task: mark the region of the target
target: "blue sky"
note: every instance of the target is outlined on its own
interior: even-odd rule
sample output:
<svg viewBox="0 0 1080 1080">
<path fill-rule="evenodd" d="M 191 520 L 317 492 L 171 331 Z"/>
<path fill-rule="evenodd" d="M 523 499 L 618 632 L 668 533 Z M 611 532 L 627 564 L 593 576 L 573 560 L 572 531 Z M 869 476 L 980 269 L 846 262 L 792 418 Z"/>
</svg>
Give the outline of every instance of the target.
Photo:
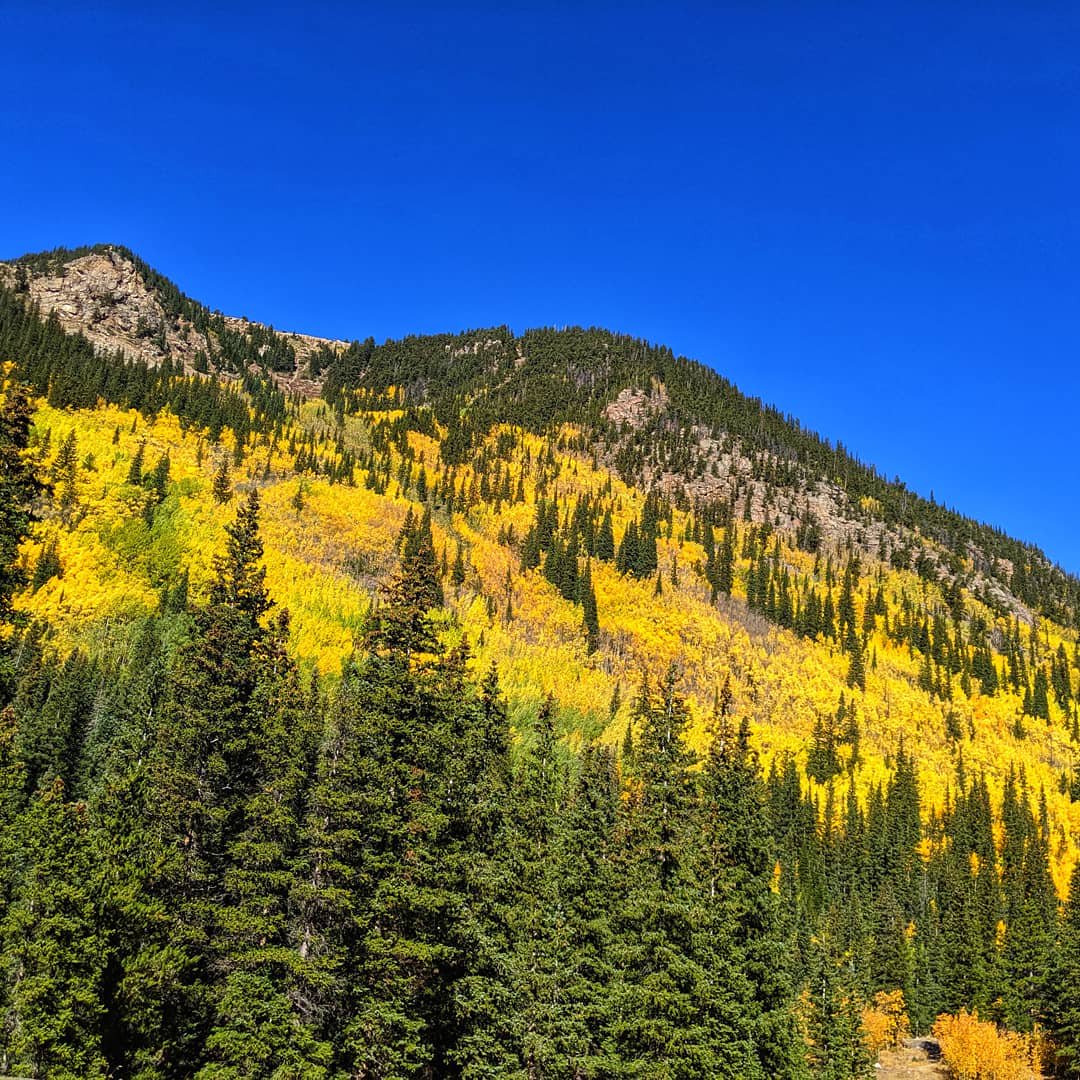
<svg viewBox="0 0 1080 1080">
<path fill-rule="evenodd" d="M 1080 381 L 1080 8 L 1077 4 L 674 4 L 306 5 L 13 4 L 0 0 L 0 69 L 3 73 L 0 255 L 104 241 L 125 243 L 209 306 L 299 330 L 351 339 L 492 325 L 591 324 L 640 335 L 703 361 L 923 492 L 1038 543 L 1069 569 L 1080 572 L 1080 500 L 1075 482 Z"/>
</svg>

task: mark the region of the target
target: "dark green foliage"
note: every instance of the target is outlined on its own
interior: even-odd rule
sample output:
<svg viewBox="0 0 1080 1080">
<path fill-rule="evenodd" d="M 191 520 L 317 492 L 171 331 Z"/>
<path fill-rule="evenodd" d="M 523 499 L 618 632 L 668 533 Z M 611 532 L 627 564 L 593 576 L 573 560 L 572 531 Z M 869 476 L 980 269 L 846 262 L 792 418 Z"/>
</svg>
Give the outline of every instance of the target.
<svg viewBox="0 0 1080 1080">
<path fill-rule="evenodd" d="M 16 560 L 18 546 L 28 533 L 33 517 L 33 504 L 42 487 L 27 453 L 29 442 L 31 407 L 25 388 L 7 380 L 2 387 L 3 399 L 0 403 L 0 623 L 11 619 L 11 600 L 15 591 L 25 583 L 25 573 Z"/>
<path fill-rule="evenodd" d="M 808 1008 L 807 1026 L 810 1048 L 808 1059 L 811 1075 L 822 1080 L 854 1080 L 872 1075 L 873 1062 L 861 1039 L 861 1003 L 849 970 L 830 933 L 826 929 L 813 945 L 807 996 Z"/>
<path fill-rule="evenodd" d="M 407 515 L 399 540 L 401 569 L 384 590 L 362 644 L 330 698 L 304 684 L 286 652 L 287 617 L 273 617 L 261 562 L 258 495 L 251 490 L 228 528 L 208 603 L 188 614 L 182 579 L 163 593 L 162 616 L 140 624 L 122 661 L 54 656 L 36 630 L 24 635 L 13 706 L 0 717 L 0 919 L 3 923 L 4 1009 L 26 1020 L 4 1039 L 9 1061 L 50 1074 L 239 1077 L 284 1069 L 283 1076 L 707 1076 L 748 1078 L 865 1075 L 858 1011 L 875 990 L 903 989 L 917 1026 L 961 1005 L 997 1010 L 1015 1026 L 1048 1025 L 1069 1038 L 1068 969 L 1051 967 L 1055 916 L 1044 824 L 1018 779 L 1005 789 L 1005 844 L 998 859 L 986 783 L 961 780 L 926 862 L 914 759 L 900 746 L 889 782 L 841 808 L 803 793 L 792 762 L 762 780 L 745 722 L 735 725 L 730 681 L 718 693 L 710 752 L 698 768 L 682 737 L 689 716 L 672 672 L 658 689 L 645 680 L 632 709 L 620 780 L 610 751 L 589 747 L 577 758 L 560 743 L 554 702 L 546 701 L 513 763 L 508 719 L 493 670 L 478 680 L 467 671 L 467 650 L 443 651 L 429 615 L 443 598 L 429 515 Z M 834 715 L 821 716 L 810 752 L 810 772 L 827 784 L 859 750 L 856 703 L 843 697 Z M 564 516 L 545 508 L 535 526 L 548 554 L 572 546 Z M 586 621 L 595 617 L 589 557 L 576 554 L 576 585 Z M 88 948 L 55 960 L 56 936 L 75 924 Z M 48 1017 L 27 994 L 37 984 L 49 993 Z M 805 1052 L 794 1017 L 803 1008 L 812 1046 Z M 1059 932 L 1061 964 L 1070 963 L 1068 920 Z M 21 966 L 39 971 L 35 985 L 10 977 Z M 62 900 L 63 922 L 39 915 Z"/>
<path fill-rule="evenodd" d="M 229 609 L 246 620 L 248 631 L 256 635 L 258 620 L 270 609 L 271 603 L 265 587 L 265 567 L 261 565 L 263 548 L 258 529 L 259 501 L 257 490 L 252 488 L 245 503 L 240 509 L 234 522 L 226 525 L 226 552 L 215 559 L 216 578 L 211 593 L 212 603 Z"/>
<path fill-rule="evenodd" d="M 128 483 L 137 486 L 141 486 L 143 482 L 143 471 L 145 455 L 145 441 L 141 441 L 131 460 L 128 476 Z"/>
<path fill-rule="evenodd" d="M 233 487 L 227 458 L 223 456 L 214 475 L 212 486 L 212 493 L 215 501 L 221 504 L 229 502 L 233 495 Z"/>
<path fill-rule="evenodd" d="M 55 577 L 61 576 L 62 569 L 56 537 L 50 537 L 44 543 L 34 567 L 34 571 L 31 580 L 31 586 L 34 591 L 40 588 L 47 582 Z"/>
<path fill-rule="evenodd" d="M 1058 930 L 1052 970 L 1053 990 L 1051 997 L 1051 1027 L 1057 1037 L 1059 1046 L 1058 1057 L 1062 1075 L 1070 1077 L 1080 1076 L 1080 868 L 1074 868 L 1070 883 L 1069 893 Z"/>
<path fill-rule="evenodd" d="M 703 880 L 714 912 L 726 902 L 732 926 L 735 965 L 747 978 L 749 997 L 742 1002 L 741 1036 L 752 1049 L 743 1065 L 746 1074 L 776 1079 L 802 1075 L 800 1044 L 794 1018 L 793 974 L 780 900 L 771 887 L 777 851 L 769 822 L 765 786 L 756 756 L 750 747 L 748 726 L 744 720 L 736 730 L 730 716 L 730 685 L 726 683 L 714 713 L 713 740 L 703 771 L 701 809 L 703 852 Z"/>
<path fill-rule="evenodd" d="M 7 1072 L 72 1080 L 106 1077 L 106 1063 L 102 1050 L 102 987 L 109 955 L 99 924 L 99 864 L 91 843 L 90 825 L 85 806 L 64 802 L 64 784 L 59 780 L 36 796 L 16 826 L 29 861 L 22 873 L 2 928 L 6 1012 L 4 1060 Z"/>
<path fill-rule="evenodd" d="M 431 610 L 442 605 L 444 599 L 432 542 L 430 510 L 417 522 L 410 509 L 403 525 L 398 542 L 401 554 L 400 571 L 382 588 L 382 603 L 371 610 L 365 632 L 365 643 L 373 651 L 403 652 L 407 658 L 414 653 L 431 653 L 438 650 L 428 617 Z"/>
</svg>

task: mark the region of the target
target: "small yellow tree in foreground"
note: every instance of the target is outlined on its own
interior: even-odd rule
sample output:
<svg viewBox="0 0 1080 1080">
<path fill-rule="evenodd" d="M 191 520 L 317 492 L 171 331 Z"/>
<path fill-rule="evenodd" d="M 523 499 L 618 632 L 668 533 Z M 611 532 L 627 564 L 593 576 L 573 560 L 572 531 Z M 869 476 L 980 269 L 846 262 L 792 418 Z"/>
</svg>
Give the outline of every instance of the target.
<svg viewBox="0 0 1080 1080">
<path fill-rule="evenodd" d="M 1040 1076 L 1037 1042 L 1034 1038 L 1002 1030 L 992 1023 L 980 1020 L 976 1014 L 962 1010 L 958 1015 L 941 1015 L 934 1024 L 933 1033 L 940 1043 L 943 1059 L 955 1080 L 1034 1080 Z"/>
<path fill-rule="evenodd" d="M 875 994 L 872 1004 L 865 1007 L 862 1014 L 862 1023 L 865 1041 L 869 1050 L 876 1056 L 883 1050 L 900 1047 L 905 1039 L 910 1035 L 910 1026 L 903 991 L 898 989 L 893 991 L 880 991 Z"/>
</svg>

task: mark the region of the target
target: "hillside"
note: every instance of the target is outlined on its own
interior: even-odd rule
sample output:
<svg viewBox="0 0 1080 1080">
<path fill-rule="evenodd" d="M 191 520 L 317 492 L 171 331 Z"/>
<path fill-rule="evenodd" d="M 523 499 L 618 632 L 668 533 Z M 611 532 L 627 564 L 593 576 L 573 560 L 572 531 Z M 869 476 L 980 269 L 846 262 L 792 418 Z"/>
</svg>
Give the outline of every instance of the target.
<svg viewBox="0 0 1080 1080">
<path fill-rule="evenodd" d="M 915 1026 L 924 1029 L 940 1011 L 975 1005 L 1024 1032 L 1052 1021 L 1046 986 L 1016 979 L 1052 947 L 1031 928 L 1052 929 L 1080 847 L 1080 778 L 1073 773 L 1080 734 L 1080 584 L 1033 547 L 915 494 L 699 365 L 646 343 L 597 329 L 484 330 L 387 342 L 327 342 L 213 314 L 123 249 L 102 247 L 0 263 L 0 356 L 36 394 L 29 457 L 47 489 L 33 501 L 36 522 L 16 555 L 27 582 L 14 591 L 13 721 L 48 702 L 77 656 L 93 712 L 116 673 L 127 671 L 140 633 L 158 618 L 166 664 L 188 632 L 182 616 L 217 602 L 225 528 L 254 488 L 267 593 L 290 617 L 280 629 L 292 658 L 331 694 L 372 624 L 373 602 L 409 555 L 411 536 L 428 536 L 439 598 L 430 617 L 445 649 L 467 642 L 476 674 L 495 668 L 507 704 L 516 762 L 534 751 L 550 694 L 549 717 L 568 761 L 607 747 L 630 793 L 651 781 L 631 763 L 651 724 L 639 689 L 645 676 L 664 701 L 686 703 L 685 745 L 706 760 L 724 723 L 744 720 L 763 775 L 786 929 L 798 955 L 794 986 L 822 964 L 822 941 L 835 943 L 838 968 L 858 975 L 837 1001 L 903 988 Z M 76 794 L 93 802 L 93 771 L 76 783 Z"/>
</svg>

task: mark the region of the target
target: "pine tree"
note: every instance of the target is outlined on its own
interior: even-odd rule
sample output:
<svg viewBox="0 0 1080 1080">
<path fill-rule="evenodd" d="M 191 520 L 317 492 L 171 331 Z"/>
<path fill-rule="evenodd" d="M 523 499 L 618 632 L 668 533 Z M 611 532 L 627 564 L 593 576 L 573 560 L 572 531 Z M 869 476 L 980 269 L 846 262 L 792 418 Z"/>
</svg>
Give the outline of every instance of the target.
<svg viewBox="0 0 1080 1080">
<path fill-rule="evenodd" d="M 77 496 L 76 483 L 78 466 L 76 433 L 73 429 L 62 441 L 52 468 L 52 481 L 56 494 L 57 504 L 61 520 L 65 524 L 70 524 L 77 504 Z"/>
<path fill-rule="evenodd" d="M 216 969 L 227 974 L 213 1032 L 233 1029 L 228 1003 L 240 987 L 259 984 L 250 977 L 257 974 L 281 996 L 289 986 L 295 962 L 289 946 L 289 900 L 295 885 L 294 863 L 298 857 L 302 815 L 308 777 L 320 732 L 296 668 L 287 656 L 288 620 L 283 612 L 272 623 L 253 656 L 255 677 L 250 710 L 258 732 L 251 758 L 243 762 L 251 779 L 241 821 L 227 841 L 225 854 L 229 867 L 224 880 L 221 904 L 224 910 L 215 929 Z M 283 1039 L 300 1027 L 294 1015 L 279 1035 Z M 221 1047 L 222 1062 L 231 1061 Z M 230 1059 L 239 1067 L 244 1058 Z M 279 1037 L 263 1031 L 267 1039 Z"/>
<path fill-rule="evenodd" d="M 440 820 L 432 783 L 423 766 L 439 766 L 438 728 L 429 700 L 398 657 L 372 657 L 347 665 L 331 710 L 329 731 L 322 750 L 305 830 L 306 874 L 296 894 L 303 1019 L 334 1042 L 339 1065 L 353 1073 L 369 1071 L 379 1075 L 416 1074 L 430 1063 L 432 1052 L 426 995 L 436 993 L 439 955 L 433 936 L 442 907 L 433 890 L 431 861 Z"/>
<path fill-rule="evenodd" d="M 729 904 L 725 917 L 733 926 L 734 948 L 729 970 L 717 970 L 716 976 L 744 989 L 730 1003 L 730 1019 L 735 1036 L 719 1050 L 732 1074 L 778 1078 L 801 1076 L 801 1047 L 794 1020 L 789 952 L 773 882 L 776 855 L 768 817 L 764 784 L 757 758 L 750 747 L 748 726 L 744 721 L 736 732 L 729 717 L 732 704 L 729 678 L 717 700 L 712 723 L 712 741 L 702 775 L 701 822 L 707 907 L 712 919 Z"/>
<path fill-rule="evenodd" d="M 662 1068 L 672 1075 L 724 1075 L 713 1071 L 720 1060 L 714 1016 L 723 1031 L 731 997 L 739 994 L 726 979 L 715 981 L 708 971 L 715 966 L 729 968 L 733 950 L 731 927 L 722 918 L 708 937 L 708 956 L 700 955 L 699 922 L 707 917 L 690 847 L 694 804 L 693 755 L 682 741 L 689 715 L 676 690 L 676 673 L 669 671 L 657 698 L 646 681 L 633 710 L 641 731 L 634 764 L 641 784 L 640 795 L 627 806 L 624 828 L 624 897 L 618 905 L 613 922 L 616 974 L 608 1004 L 607 1040 L 612 1052 L 650 1076 Z M 702 1009 L 699 994 L 705 986 L 710 988 L 707 1009 Z M 735 1052 L 748 1051 L 741 1043 Z"/>
<path fill-rule="evenodd" d="M 233 496 L 233 487 L 227 458 L 222 457 L 213 479 L 212 488 L 212 496 L 217 503 L 224 504 L 230 501 Z"/>
<path fill-rule="evenodd" d="M 225 607 L 248 620 L 248 630 L 254 633 L 257 623 L 272 605 L 265 586 L 266 569 L 262 564 L 263 545 L 259 535 L 259 518 L 260 504 L 257 490 L 252 487 L 245 502 L 238 510 L 235 521 L 225 526 L 227 537 L 225 554 L 215 557 L 216 578 L 211 590 L 211 604 Z"/>
<path fill-rule="evenodd" d="M 100 989 L 110 953 L 101 933 L 96 897 L 97 859 L 90 843 L 90 832 L 85 805 L 65 803 L 63 782 L 58 781 L 35 798 L 25 821 L 22 841 L 29 860 L 2 928 L 3 958 L 7 984 L 6 1071 L 67 1080 L 89 1080 L 106 1075 L 106 1063 L 102 1053 Z"/>
<path fill-rule="evenodd" d="M 290 501 L 290 503 L 294 510 L 298 519 L 306 508 L 304 485 L 301 480 L 297 485 L 296 489 Z"/>
<path fill-rule="evenodd" d="M 429 511 L 418 524 L 410 513 L 405 520 L 399 540 L 401 559 L 398 573 L 381 587 L 381 603 L 369 613 L 364 639 L 367 649 L 377 651 L 401 652 L 407 658 L 413 654 L 437 652 L 437 645 L 429 616 L 431 609 L 442 606 L 444 599 L 441 583 L 439 579 L 431 533 Z"/>
<path fill-rule="evenodd" d="M 0 622 L 10 622 L 12 596 L 26 581 L 26 572 L 16 559 L 19 546 L 28 533 L 34 517 L 32 508 L 41 486 L 28 455 L 31 409 L 27 390 L 6 377 L 0 384 Z M 12 691 L 5 685 L 7 677 L 6 648 L 0 647 L 0 702 L 6 701 Z"/>
<path fill-rule="evenodd" d="M 850 656 L 847 680 L 847 685 L 851 688 L 865 689 L 865 669 L 862 652 L 862 647 L 857 638 L 853 629 L 849 629 L 846 644 L 846 650 Z"/>
<path fill-rule="evenodd" d="M 605 513 L 596 536 L 595 547 L 595 557 L 608 563 L 615 558 L 615 546 L 611 512 L 609 508 Z"/>
<path fill-rule="evenodd" d="M 110 709 L 116 719 L 107 734 L 98 729 L 86 753 L 97 781 L 92 788 L 90 806 L 103 879 L 103 920 L 114 954 L 102 990 L 104 1049 L 110 1075 L 155 1076 L 166 1061 L 178 1074 L 198 1067 L 204 1033 L 199 1024 L 202 987 L 197 977 L 198 961 L 190 930 L 182 922 L 162 887 L 181 856 L 174 834 L 159 829 L 157 771 L 150 759 L 158 712 L 166 694 L 167 658 L 156 620 L 148 620 L 135 642 L 130 662 L 121 675 Z"/>
<path fill-rule="evenodd" d="M 250 972 L 238 972 L 228 980 L 220 1004 L 220 1020 L 207 1037 L 205 1049 L 208 1063 L 195 1074 L 198 1080 L 247 1080 L 253 1076 L 287 1077 L 291 1080 L 322 1080 L 329 1076 L 330 1048 L 318 1042 L 309 1030 L 297 1020 L 292 1004 L 280 985 L 266 976 Z"/>
<path fill-rule="evenodd" d="M 532 742 L 519 761 L 514 784 L 514 871 L 517 885 L 509 924 L 514 948 L 515 997 L 521 1002 L 520 1031 L 522 1059 L 530 1075 L 559 1075 L 572 1059 L 585 1031 L 572 1000 L 574 954 L 572 946 L 572 925 L 563 908 L 563 883 L 556 860 L 560 808 L 566 793 L 566 776 L 555 739 L 555 700 L 550 694 L 541 705 L 532 733 Z"/>
<path fill-rule="evenodd" d="M 445 854 L 446 887 L 460 899 L 447 938 L 455 953 L 455 969 L 447 987 L 453 1002 L 448 1014 L 445 1053 L 435 1055 L 436 1070 L 459 1070 L 462 1076 L 515 1076 L 519 1070 L 517 1018 L 513 1014 L 512 952 L 509 928 L 513 889 L 512 865 L 506 857 L 511 834 L 507 810 L 511 786 L 510 732 L 508 717 L 493 664 L 477 687 L 477 697 L 465 700 L 463 708 L 450 709 L 449 745 L 459 749 L 446 773 L 444 801 L 453 840 Z"/>
<path fill-rule="evenodd" d="M 1025 841 L 1020 872 L 1021 876 L 1008 915 L 1003 953 L 1006 976 L 1005 1008 L 1009 1027 L 1026 1032 L 1043 1023 L 1050 988 L 1046 980 L 1052 968 L 1054 928 L 1057 904 L 1049 869 L 1049 859 L 1044 838 L 1033 828 Z"/>
<path fill-rule="evenodd" d="M 44 543 L 35 565 L 31 581 L 31 588 L 35 592 L 54 577 L 62 576 L 62 564 L 60 559 L 58 543 L 55 537 L 50 537 Z"/>
<path fill-rule="evenodd" d="M 590 655 L 594 653 L 599 646 L 599 634 L 600 630 L 595 592 L 592 581 L 590 564 L 586 562 L 580 585 L 581 599 L 583 610 L 583 620 L 586 636 L 586 652 Z"/>
<path fill-rule="evenodd" d="M 1058 1047 L 1057 1053 L 1063 1076 L 1080 1077 L 1080 865 L 1072 871 L 1068 896 L 1058 928 L 1054 956 L 1053 985 L 1055 989 L 1051 1005 L 1050 1027 Z"/>
<path fill-rule="evenodd" d="M 142 486 L 143 480 L 143 470 L 145 454 L 145 441 L 141 441 L 138 446 L 135 453 L 132 457 L 129 468 L 127 482 L 134 486 Z"/>
<path fill-rule="evenodd" d="M 806 1016 L 809 1047 L 807 1056 L 811 1074 L 817 1080 L 854 1080 L 872 1075 L 872 1060 L 863 1040 L 861 1024 L 861 1004 L 842 957 L 838 954 L 829 929 L 825 928 L 814 941 L 806 997 Z"/>
<path fill-rule="evenodd" d="M 583 753 L 578 776 L 556 837 L 557 881 L 565 918 L 568 949 L 567 964 L 561 983 L 564 995 L 562 1017 L 576 1036 L 561 1048 L 566 1057 L 556 1056 L 556 1062 L 571 1076 L 601 1075 L 612 1070 L 616 1059 L 610 1048 L 605 1046 L 610 988 L 615 975 L 612 922 L 617 901 L 616 872 L 613 860 L 618 799 L 618 786 L 614 756 L 604 747 L 587 747 Z M 524 1048 L 529 1046 L 527 1029 Z"/>
<path fill-rule="evenodd" d="M 734 550 L 733 527 L 728 527 L 724 532 L 724 537 L 717 556 L 716 585 L 719 592 L 725 595 L 731 596 L 734 580 L 735 551 Z"/>
<path fill-rule="evenodd" d="M 639 548 L 638 531 L 636 522 L 631 520 L 620 542 L 615 562 L 617 570 L 622 574 L 634 573 L 639 565 Z"/>
<path fill-rule="evenodd" d="M 1040 666 L 1035 673 L 1030 709 L 1030 714 L 1038 718 L 1049 720 L 1050 716 L 1049 709 L 1048 679 L 1045 668 Z"/>
<path fill-rule="evenodd" d="M 459 590 L 464 585 L 466 578 L 466 572 L 463 555 L 463 548 L 460 542 L 457 546 L 455 558 L 451 574 L 451 581 L 455 588 L 455 590 Z"/>
<path fill-rule="evenodd" d="M 233 991 L 234 975 L 267 965 L 281 973 L 285 938 L 284 907 L 291 880 L 287 869 L 296 835 L 301 761 L 310 744 L 307 714 L 298 702 L 294 670 L 283 654 L 288 620 L 283 616 L 267 628 L 262 621 L 271 604 L 265 589 L 258 525 L 258 496 L 253 490 L 227 530 L 226 552 L 216 559 L 209 606 L 197 612 L 192 637 L 179 648 L 172 664 L 151 767 L 156 828 L 173 834 L 181 856 L 169 866 L 162 893 L 185 927 L 181 938 L 200 959 L 202 991 L 187 998 L 189 1030 L 214 1034 L 227 1022 L 221 1002 Z"/>
</svg>

